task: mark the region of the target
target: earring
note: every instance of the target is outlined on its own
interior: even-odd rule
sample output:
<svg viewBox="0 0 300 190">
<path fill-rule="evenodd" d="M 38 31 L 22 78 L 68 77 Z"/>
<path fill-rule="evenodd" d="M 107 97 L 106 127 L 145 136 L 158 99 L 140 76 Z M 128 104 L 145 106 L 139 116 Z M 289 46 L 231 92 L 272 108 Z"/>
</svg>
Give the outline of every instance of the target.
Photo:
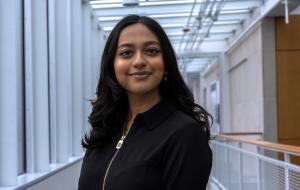
<svg viewBox="0 0 300 190">
<path fill-rule="evenodd" d="M 168 73 L 166 71 L 164 74 L 163 81 L 167 81 L 168 77 Z"/>
</svg>

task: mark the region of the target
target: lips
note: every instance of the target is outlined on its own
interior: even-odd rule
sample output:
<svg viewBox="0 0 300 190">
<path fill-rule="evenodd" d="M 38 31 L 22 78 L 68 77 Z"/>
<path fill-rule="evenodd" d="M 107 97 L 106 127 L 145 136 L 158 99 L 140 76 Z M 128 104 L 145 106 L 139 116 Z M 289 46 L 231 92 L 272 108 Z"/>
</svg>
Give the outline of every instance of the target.
<svg viewBox="0 0 300 190">
<path fill-rule="evenodd" d="M 152 74 L 152 72 L 148 71 L 136 71 L 138 72 L 133 72 L 128 75 L 132 76 L 134 79 L 141 80 L 145 79 Z"/>
</svg>

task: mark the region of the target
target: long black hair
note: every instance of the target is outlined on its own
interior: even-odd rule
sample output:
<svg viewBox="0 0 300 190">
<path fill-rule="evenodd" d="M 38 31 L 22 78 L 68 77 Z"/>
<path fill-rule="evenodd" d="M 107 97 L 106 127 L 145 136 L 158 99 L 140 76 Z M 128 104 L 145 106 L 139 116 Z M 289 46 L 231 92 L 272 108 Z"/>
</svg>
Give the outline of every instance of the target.
<svg viewBox="0 0 300 190">
<path fill-rule="evenodd" d="M 160 83 L 160 94 L 162 98 L 172 102 L 177 107 L 198 121 L 204 129 L 209 140 L 210 134 L 210 120 L 211 116 L 200 106 L 194 103 L 193 95 L 184 82 L 178 68 L 176 56 L 173 48 L 166 34 L 160 25 L 153 19 L 145 16 L 133 15 L 129 15 L 120 20 L 111 32 L 108 38 L 102 55 L 100 77 L 96 91 L 97 99 L 91 103 L 92 105 L 92 111 L 89 117 L 89 121 L 92 127 L 89 135 L 86 134 L 82 140 L 82 146 L 85 148 L 90 149 L 102 147 L 112 136 L 125 121 L 128 113 L 128 100 L 126 92 L 117 81 L 114 70 L 114 59 L 117 49 L 119 36 L 123 29 L 130 25 L 139 23 L 144 25 L 156 35 L 159 41 L 162 51 L 163 60 L 167 76 L 167 80 Z"/>
</svg>

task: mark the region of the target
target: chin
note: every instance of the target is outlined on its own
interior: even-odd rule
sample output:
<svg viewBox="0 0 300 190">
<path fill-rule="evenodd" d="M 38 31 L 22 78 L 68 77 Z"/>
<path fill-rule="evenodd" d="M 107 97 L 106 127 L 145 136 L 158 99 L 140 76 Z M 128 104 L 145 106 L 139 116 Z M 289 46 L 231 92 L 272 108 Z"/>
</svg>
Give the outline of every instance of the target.
<svg viewBox="0 0 300 190">
<path fill-rule="evenodd" d="M 138 88 L 136 88 L 128 90 L 129 93 L 133 95 L 141 95 L 143 96 L 148 95 L 152 95 L 158 93 L 159 93 L 159 89 L 158 87 L 154 88 L 145 88 L 145 85 L 144 87 Z"/>
<path fill-rule="evenodd" d="M 147 94 L 151 92 L 152 91 L 144 89 L 141 89 L 137 90 L 131 90 L 130 93 L 133 94 L 139 95 L 143 95 Z"/>
</svg>

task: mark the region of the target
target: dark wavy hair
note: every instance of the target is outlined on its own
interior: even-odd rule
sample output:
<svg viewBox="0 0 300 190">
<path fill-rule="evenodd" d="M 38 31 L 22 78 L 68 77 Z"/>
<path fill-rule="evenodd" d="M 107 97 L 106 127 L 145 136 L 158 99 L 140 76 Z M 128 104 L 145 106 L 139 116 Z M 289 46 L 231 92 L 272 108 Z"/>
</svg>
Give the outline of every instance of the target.
<svg viewBox="0 0 300 190">
<path fill-rule="evenodd" d="M 116 78 L 114 70 L 114 59 L 117 49 L 119 36 L 123 29 L 130 25 L 139 23 L 144 25 L 156 35 L 160 43 L 165 69 L 167 73 L 167 80 L 160 83 L 160 94 L 162 98 L 172 102 L 176 107 L 189 115 L 201 124 L 207 134 L 208 140 L 210 137 L 210 123 L 212 120 L 211 115 L 205 111 L 202 107 L 194 103 L 193 95 L 186 85 L 179 71 L 174 50 L 166 34 L 160 25 L 153 19 L 145 16 L 133 15 L 129 15 L 120 20 L 111 32 L 108 38 L 102 55 L 100 77 L 97 87 L 96 93 L 97 97 L 96 100 L 91 102 L 92 106 L 92 111 L 89 117 L 89 121 L 92 127 L 90 133 L 85 135 L 82 141 L 82 146 L 87 149 L 100 148 L 105 144 L 125 121 L 128 113 L 128 98 L 125 90 L 121 87 Z"/>
</svg>

